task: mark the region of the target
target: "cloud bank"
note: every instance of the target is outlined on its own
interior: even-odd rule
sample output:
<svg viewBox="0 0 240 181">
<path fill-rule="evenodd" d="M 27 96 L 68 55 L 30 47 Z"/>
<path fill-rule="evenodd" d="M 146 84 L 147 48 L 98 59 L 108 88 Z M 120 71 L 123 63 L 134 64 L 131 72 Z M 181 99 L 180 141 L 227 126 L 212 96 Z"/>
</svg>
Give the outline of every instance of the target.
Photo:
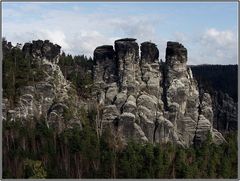
<svg viewBox="0 0 240 181">
<path fill-rule="evenodd" d="M 72 6 L 72 8 L 51 9 L 43 8 L 41 4 L 33 4 L 20 6 L 17 11 L 16 7 L 7 6 L 3 6 L 3 36 L 14 43 L 22 43 L 37 39 L 48 39 L 53 42 L 59 44 L 66 53 L 77 55 L 78 54 L 84 54 L 88 56 L 92 56 L 94 49 L 98 46 L 105 44 L 113 45 L 114 41 L 119 38 L 130 37 L 137 38 L 138 43 L 145 41 L 151 41 L 157 44 L 160 52 L 160 57 L 164 60 L 166 44 L 168 40 L 181 42 L 188 48 L 189 58 L 189 64 L 202 64 L 206 63 L 219 64 L 233 64 L 237 63 L 237 33 L 231 29 L 221 30 L 217 29 L 213 26 L 201 31 L 199 34 L 195 32 L 191 33 L 181 31 L 174 29 L 170 32 L 164 32 L 167 25 L 166 21 L 171 21 L 171 16 L 160 13 L 131 13 L 131 10 L 126 10 L 124 12 L 115 13 L 114 10 L 108 12 L 109 7 L 104 8 L 94 11 L 88 12 L 87 8 L 79 6 Z"/>
</svg>

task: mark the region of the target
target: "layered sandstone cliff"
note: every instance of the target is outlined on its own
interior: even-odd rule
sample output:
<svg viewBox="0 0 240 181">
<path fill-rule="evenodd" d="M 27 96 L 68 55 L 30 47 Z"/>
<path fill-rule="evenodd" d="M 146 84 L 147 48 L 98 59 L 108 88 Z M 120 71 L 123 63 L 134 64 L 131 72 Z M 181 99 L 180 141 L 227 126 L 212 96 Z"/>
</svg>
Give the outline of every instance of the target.
<svg viewBox="0 0 240 181">
<path fill-rule="evenodd" d="M 140 142 L 163 143 L 171 142 L 183 146 L 188 146 L 194 143 L 202 142 L 206 137 L 209 132 L 215 143 L 219 144 L 225 141 L 221 134 L 217 130 L 213 128 L 213 108 L 210 94 L 198 90 L 197 83 L 192 76 L 191 69 L 187 67 L 187 49 L 182 45 L 176 42 L 168 42 L 166 50 L 166 62 L 159 61 L 159 51 L 156 45 L 150 42 L 143 42 L 139 48 L 136 39 L 128 38 L 124 39 L 116 40 L 114 46 L 108 45 L 97 47 L 94 52 L 93 79 L 93 90 L 91 99 L 86 101 L 80 101 L 74 88 L 70 82 L 64 77 L 60 68 L 57 64 L 59 59 L 60 47 L 49 42 L 40 40 L 25 44 L 22 51 L 26 57 L 30 56 L 32 60 L 31 64 L 36 64 L 43 72 L 43 80 L 34 82 L 30 85 L 20 87 L 18 102 L 14 108 L 9 108 L 9 103 L 7 99 L 3 99 L 3 116 L 4 120 L 25 122 L 31 120 L 33 121 L 43 119 L 47 125 L 55 128 L 60 132 L 67 128 L 75 126 L 82 126 L 80 118 L 80 107 L 90 108 L 89 104 L 93 103 L 97 113 L 96 120 L 96 125 L 97 133 L 101 134 L 106 128 L 110 128 L 114 134 L 121 136 L 122 140 L 126 142 L 130 139 L 134 139 Z"/>
<path fill-rule="evenodd" d="M 139 47 L 135 39 L 128 38 L 115 41 L 115 47 L 109 46 L 101 46 L 96 48 L 94 52 L 94 83 L 95 87 L 93 95 L 103 110 L 100 122 L 103 128 L 110 127 L 119 133 L 120 132 L 124 140 L 132 138 L 144 142 L 146 141 L 154 143 L 171 142 L 184 146 L 203 141 L 210 132 L 215 143 L 221 143 L 225 140 L 217 130 L 213 128 L 213 109 L 210 94 L 198 91 L 197 83 L 193 78 L 190 68 L 187 67 L 187 49 L 182 45 L 176 42 L 168 42 L 166 50 L 166 62 L 159 61 L 159 52 L 156 45 L 150 42 L 145 42 L 141 44 L 140 49 L 141 52 L 139 57 Z"/>
</svg>

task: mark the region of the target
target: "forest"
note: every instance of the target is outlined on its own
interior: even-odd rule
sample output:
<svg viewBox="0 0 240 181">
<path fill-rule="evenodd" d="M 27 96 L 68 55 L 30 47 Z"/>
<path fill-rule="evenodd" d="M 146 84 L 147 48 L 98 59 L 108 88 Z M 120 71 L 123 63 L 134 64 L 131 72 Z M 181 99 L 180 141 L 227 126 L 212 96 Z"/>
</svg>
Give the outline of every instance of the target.
<svg viewBox="0 0 240 181">
<path fill-rule="evenodd" d="M 130 139 L 127 145 L 123 145 L 116 135 L 112 135 L 110 130 L 106 130 L 99 140 L 97 136 L 90 119 L 92 113 L 83 112 L 83 117 L 87 123 L 82 130 L 77 128 L 66 130 L 58 136 L 53 128 L 47 128 L 44 122 L 32 122 L 24 126 L 20 122 L 4 122 L 3 127 L 3 177 L 6 178 L 237 178 L 237 133 L 231 133 L 226 137 L 227 144 L 217 145 L 213 144 L 210 137 L 200 146 L 196 147 L 192 146 L 188 148 L 177 147 L 172 144 L 154 144 L 150 143 L 144 144 L 139 144 Z"/>
</svg>

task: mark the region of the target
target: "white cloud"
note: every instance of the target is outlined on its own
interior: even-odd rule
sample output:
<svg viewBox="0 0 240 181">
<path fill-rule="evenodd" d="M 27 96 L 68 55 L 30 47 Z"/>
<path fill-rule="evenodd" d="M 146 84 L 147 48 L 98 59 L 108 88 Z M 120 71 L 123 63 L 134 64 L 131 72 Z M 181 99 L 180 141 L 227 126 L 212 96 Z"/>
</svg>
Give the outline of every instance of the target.
<svg viewBox="0 0 240 181">
<path fill-rule="evenodd" d="M 173 41 L 177 41 L 181 43 L 187 48 L 188 52 L 188 64 L 194 65 L 199 64 L 237 64 L 237 32 L 230 30 L 222 30 L 222 31 L 215 28 L 209 28 L 199 33 L 189 34 L 177 31 L 172 34 L 172 39 Z"/>
<path fill-rule="evenodd" d="M 221 31 L 214 28 L 209 28 L 202 34 L 200 38 L 200 42 L 199 42 L 201 47 L 200 51 L 202 54 L 202 59 L 205 59 L 206 63 L 211 62 L 217 64 L 236 64 L 237 62 L 237 33 L 233 31 L 229 30 L 225 30 Z"/>
<path fill-rule="evenodd" d="M 189 64 L 198 64 L 209 63 L 222 64 L 237 63 L 237 33 L 230 30 L 221 31 L 215 28 L 210 28 L 201 33 L 192 32 L 188 33 L 173 29 L 172 37 L 161 37 L 163 31 L 165 34 L 171 34 L 171 32 L 165 32 L 163 27 L 159 29 L 163 19 L 167 15 L 157 14 L 134 14 L 130 15 L 126 13 L 121 13 L 116 10 L 110 9 L 117 12 L 107 13 L 103 10 L 90 13 L 86 13 L 86 9 L 78 6 L 74 7 L 70 10 L 48 9 L 43 9 L 38 3 L 33 6 L 28 6 L 25 10 L 23 6 L 17 11 L 15 16 L 13 9 L 3 9 L 3 34 L 7 39 L 15 44 L 27 42 L 36 39 L 48 39 L 54 43 L 59 44 L 66 53 L 75 54 L 84 54 L 92 57 L 94 49 L 98 46 L 105 44 L 113 45 L 115 40 L 120 38 L 131 37 L 136 38 L 139 44 L 145 41 L 151 41 L 157 44 L 159 49 L 160 57 L 164 60 L 166 45 L 166 41 L 180 41 L 188 49 L 189 59 Z M 110 8 L 108 6 L 106 10 Z"/>
<path fill-rule="evenodd" d="M 236 40 L 233 32 L 229 30 L 223 31 L 219 31 L 214 28 L 209 28 L 211 29 L 206 30 L 202 38 L 203 43 L 208 45 L 210 43 L 214 43 L 220 46 L 233 46 Z"/>
<path fill-rule="evenodd" d="M 130 37 L 135 37 L 141 42 L 145 40 L 156 40 L 156 34 L 154 28 L 153 22 L 157 20 L 157 16 L 151 19 L 146 15 L 120 16 L 114 13 L 110 18 L 108 14 L 100 13 L 85 14 L 81 11 L 74 10 L 74 12 L 62 10 L 42 11 L 39 16 L 35 21 L 21 21 L 21 17 L 25 16 L 26 10 L 21 8 L 18 12 L 18 23 L 11 21 L 6 21 L 5 18 L 9 16 L 5 13 L 3 20 L 3 33 L 5 37 L 14 43 L 20 42 L 21 43 L 35 39 L 48 39 L 54 43 L 59 44 L 66 53 L 79 54 L 84 54 L 92 56 L 94 49 L 98 46 L 105 44 L 113 44 L 117 38 Z M 36 6 L 34 9 L 28 8 L 28 11 L 38 10 Z"/>
<path fill-rule="evenodd" d="M 121 15 L 104 13 L 104 11 L 100 13 L 87 13 L 76 8 L 71 11 L 69 10 L 50 10 L 41 9 L 36 5 L 32 8 L 27 5 L 27 11 L 33 13 L 32 18 L 20 18 L 22 17 L 26 17 L 26 9 L 20 8 L 18 12 L 18 16 L 12 21 L 6 21 L 9 16 L 9 9 L 4 10 L 8 12 L 3 15 L 3 34 L 8 39 L 14 43 L 18 42 L 22 43 L 30 41 L 34 39 L 48 39 L 53 42 L 59 44 L 66 53 L 79 54 L 85 54 L 91 56 L 96 47 L 105 44 L 113 44 L 115 40 L 119 38 L 130 37 L 136 38 L 140 42 L 152 40 L 153 42 L 159 38 L 155 30 L 155 24 L 159 23 L 160 15 L 154 15 L 154 16 L 142 14 L 129 16 L 126 14 Z"/>
<path fill-rule="evenodd" d="M 37 38 L 40 39 L 46 39 L 50 40 L 50 41 L 55 43 L 61 45 L 62 48 L 65 49 L 70 49 L 70 47 L 66 41 L 66 37 L 64 33 L 63 32 L 58 30 L 54 31 L 53 29 L 53 31 L 47 30 L 39 30 L 41 31 L 37 32 Z"/>
</svg>

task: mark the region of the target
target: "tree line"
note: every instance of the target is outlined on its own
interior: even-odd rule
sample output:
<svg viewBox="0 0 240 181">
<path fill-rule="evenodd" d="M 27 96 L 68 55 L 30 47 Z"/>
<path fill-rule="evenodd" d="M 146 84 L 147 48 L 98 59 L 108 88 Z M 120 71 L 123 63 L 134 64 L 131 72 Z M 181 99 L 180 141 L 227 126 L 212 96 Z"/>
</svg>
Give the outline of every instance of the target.
<svg viewBox="0 0 240 181">
<path fill-rule="evenodd" d="M 99 139 L 90 118 L 92 113 L 82 112 L 82 117 L 85 123 L 84 128 L 75 127 L 71 129 L 65 129 L 59 136 L 53 128 L 48 128 L 43 120 L 33 121 L 23 125 L 19 121 L 13 122 L 7 121 L 3 122 L 3 178 L 237 178 L 237 133 L 231 133 L 226 137 L 227 143 L 220 145 L 216 145 L 212 143 L 211 135 L 200 147 L 191 146 L 188 148 L 182 148 L 170 143 L 166 144 L 138 143 L 133 140 L 129 140 L 126 146 L 120 139 L 116 142 L 116 136 L 108 128 Z"/>
</svg>

